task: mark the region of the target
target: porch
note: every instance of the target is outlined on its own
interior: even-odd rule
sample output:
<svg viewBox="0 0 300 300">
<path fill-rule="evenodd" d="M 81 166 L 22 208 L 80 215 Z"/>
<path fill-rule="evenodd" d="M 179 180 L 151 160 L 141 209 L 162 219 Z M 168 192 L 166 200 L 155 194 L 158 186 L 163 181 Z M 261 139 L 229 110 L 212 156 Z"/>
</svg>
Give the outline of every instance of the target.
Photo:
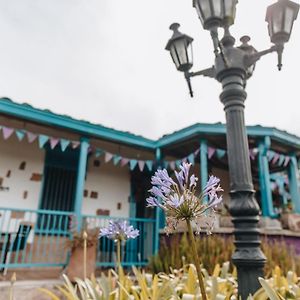
<svg viewBox="0 0 300 300">
<path fill-rule="evenodd" d="M 6 272 L 7 270 L 31 268 L 63 268 L 67 267 L 70 255 L 70 248 L 67 243 L 73 238 L 72 225 L 74 212 L 42 210 L 0 208 L 0 269 Z M 76 226 L 88 231 L 93 230 L 97 231 L 102 227 L 107 226 L 109 220 L 119 219 L 126 220 L 132 225 L 140 231 L 140 235 L 137 239 L 128 241 L 123 252 L 124 254 L 122 261 L 124 266 L 132 266 L 130 265 L 142 266 L 146 265 L 150 256 L 154 254 L 156 234 L 155 219 L 137 218 L 116 218 L 108 216 L 83 215 L 76 221 Z M 96 267 L 110 267 L 114 265 L 115 261 L 115 249 L 112 241 L 105 238 L 97 239 L 97 244 Z"/>
</svg>

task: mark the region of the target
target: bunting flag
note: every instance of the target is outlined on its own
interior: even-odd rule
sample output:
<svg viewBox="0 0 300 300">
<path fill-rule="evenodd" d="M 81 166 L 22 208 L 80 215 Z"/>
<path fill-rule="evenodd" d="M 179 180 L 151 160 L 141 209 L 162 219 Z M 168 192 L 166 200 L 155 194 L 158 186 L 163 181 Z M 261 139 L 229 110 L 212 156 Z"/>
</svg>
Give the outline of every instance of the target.
<svg viewBox="0 0 300 300">
<path fill-rule="evenodd" d="M 250 149 L 249 152 L 249 156 L 251 160 L 255 160 L 255 154 L 253 150 L 255 149 Z"/>
<path fill-rule="evenodd" d="M 121 160 L 121 156 L 117 155 L 114 155 L 113 158 L 113 163 L 115 166 L 118 165 L 118 164 Z"/>
<path fill-rule="evenodd" d="M 280 156 L 278 153 L 274 153 L 274 155 L 271 163 L 273 164 L 277 164 L 275 163 L 279 160 Z"/>
<path fill-rule="evenodd" d="M 62 138 L 61 137 L 60 142 L 61 150 L 64 152 L 69 145 L 70 143 L 70 141 Z"/>
<path fill-rule="evenodd" d="M 22 141 L 25 136 L 25 132 L 21 130 L 16 130 L 15 133 L 19 141 Z"/>
<path fill-rule="evenodd" d="M 105 159 L 104 157 L 105 163 L 107 163 L 113 158 L 113 154 L 109 153 L 110 152 L 105 152 Z"/>
<path fill-rule="evenodd" d="M 275 154 L 275 152 L 271 150 L 270 149 L 267 153 L 267 157 L 269 162 L 274 158 Z"/>
<path fill-rule="evenodd" d="M 79 147 L 80 143 L 81 142 L 76 141 L 72 141 L 71 145 L 72 143 L 72 148 L 75 149 Z"/>
<path fill-rule="evenodd" d="M 14 129 L 8 127 L 4 127 L 4 125 L 2 129 L 3 137 L 6 141 L 10 136 L 11 136 L 14 131 Z"/>
<path fill-rule="evenodd" d="M 95 157 L 98 158 L 99 157 L 104 153 L 103 150 L 97 148 L 95 151 Z"/>
<path fill-rule="evenodd" d="M 193 152 L 192 154 L 190 154 L 187 158 L 190 163 L 193 164 L 195 163 L 195 156 Z"/>
<path fill-rule="evenodd" d="M 33 133 L 24 129 L 16 129 L 0 125 L 0 130 L 2 129 L 3 138 L 6 140 L 11 137 L 14 132 L 18 140 L 22 141 L 26 135 L 28 143 L 32 143 L 38 138 L 38 142 L 39 148 L 43 148 L 47 142 L 50 142 L 50 148 L 53 149 L 59 144 L 62 152 L 64 152 L 70 145 L 74 150 L 80 146 L 80 141 L 71 141 L 67 139 L 50 137 L 46 135 Z M 105 164 L 113 160 L 113 164 L 116 166 L 120 164 L 122 167 L 129 164 L 130 170 L 134 170 L 138 164 L 138 169 L 142 172 L 147 168 L 150 172 L 153 171 L 154 164 L 154 160 L 141 160 L 126 158 L 117 154 L 113 154 L 102 149 L 89 147 L 90 152 L 94 151 L 95 157 L 100 157 L 103 153 Z M 164 160 L 161 164 L 166 168 L 173 170 L 180 167 L 183 162 L 188 162 L 195 165 L 195 159 L 202 149 L 199 147 L 192 153 L 183 158 L 171 161 Z M 291 159 L 290 157 L 276 152 L 272 150 L 267 150 L 267 158 L 270 163 L 280 166 L 287 167 Z M 210 160 L 215 154 L 220 159 L 226 155 L 226 150 L 222 149 L 218 149 L 208 146 L 207 149 L 207 156 Z M 251 160 L 254 160 L 258 153 L 258 148 L 249 149 L 249 155 Z"/>
<path fill-rule="evenodd" d="M 226 152 L 225 150 L 221 149 L 217 149 L 216 152 L 216 154 L 219 159 L 225 156 Z"/>
<path fill-rule="evenodd" d="M 285 167 L 289 164 L 290 158 L 291 157 L 287 156 L 286 155 L 285 160 L 283 164 L 284 168 Z"/>
<path fill-rule="evenodd" d="M 216 149 L 211 147 L 208 147 L 208 159 L 211 159 L 214 154 L 216 151 Z"/>
<path fill-rule="evenodd" d="M 182 160 L 176 160 L 175 163 L 176 167 L 179 168 L 182 162 L 180 161 Z"/>
<path fill-rule="evenodd" d="M 281 154 L 279 157 L 277 164 L 280 166 L 284 163 L 285 159 L 285 156 Z"/>
<path fill-rule="evenodd" d="M 145 162 L 146 161 L 139 160 L 138 162 L 139 170 L 142 172 L 144 170 Z"/>
<path fill-rule="evenodd" d="M 169 164 L 171 170 L 175 170 L 176 166 L 175 161 L 171 161 Z"/>
<path fill-rule="evenodd" d="M 37 134 L 35 134 L 31 132 L 27 131 L 27 138 L 29 143 L 33 143 L 36 139 L 37 138 Z"/>
<path fill-rule="evenodd" d="M 133 159 L 132 158 L 129 162 L 130 166 L 130 170 L 134 170 L 134 169 L 136 166 L 138 162 L 137 160 Z"/>
<path fill-rule="evenodd" d="M 48 136 L 40 134 L 38 138 L 39 146 L 39 148 L 43 148 L 46 143 L 48 142 L 49 138 Z"/>
<path fill-rule="evenodd" d="M 51 137 L 50 140 L 50 145 L 51 149 L 54 149 L 59 142 L 59 139 L 57 138 Z"/>
<path fill-rule="evenodd" d="M 149 160 L 146 161 L 146 166 L 147 166 L 149 171 L 151 172 L 153 167 L 153 161 Z"/>
<path fill-rule="evenodd" d="M 128 164 L 129 163 L 129 159 L 125 158 L 122 158 L 121 161 L 121 167 L 122 167 Z"/>
</svg>

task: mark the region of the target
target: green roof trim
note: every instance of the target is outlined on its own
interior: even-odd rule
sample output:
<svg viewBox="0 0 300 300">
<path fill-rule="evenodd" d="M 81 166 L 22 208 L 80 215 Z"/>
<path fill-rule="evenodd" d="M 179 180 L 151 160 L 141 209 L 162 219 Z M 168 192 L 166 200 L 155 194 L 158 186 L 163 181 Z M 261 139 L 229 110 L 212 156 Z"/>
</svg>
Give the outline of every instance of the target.
<svg viewBox="0 0 300 300">
<path fill-rule="evenodd" d="M 156 141 L 149 139 L 127 132 L 116 130 L 86 121 L 75 119 L 69 116 L 56 114 L 49 110 L 38 109 L 28 104 L 22 104 L 16 103 L 8 98 L 0 98 L 0 113 L 18 118 L 72 131 L 86 137 L 95 138 L 99 138 L 110 141 L 126 144 L 126 145 L 139 147 L 150 150 L 155 150 L 157 147 L 162 149 L 171 145 L 202 135 L 222 135 L 226 134 L 226 127 L 223 123 L 209 124 L 204 124 L 198 123 L 170 134 L 164 136 Z M 272 139 L 295 148 L 300 149 L 300 138 L 285 131 L 279 130 L 273 127 L 265 127 L 258 125 L 254 126 L 247 126 L 247 132 L 249 136 L 257 138 L 268 136 Z"/>
<path fill-rule="evenodd" d="M 31 121 L 32 121 L 55 127 L 62 128 L 75 132 L 84 136 L 101 138 L 106 140 L 120 142 L 129 145 L 136 146 L 152 150 L 155 149 L 155 142 L 149 139 L 126 132 L 124 132 L 91 123 L 87 121 L 77 120 L 69 116 L 56 114 L 48 110 L 37 109 L 28 104 L 19 104 L 14 102 L 7 98 L 0 98 L 0 113 Z"/>
<path fill-rule="evenodd" d="M 158 146 L 162 148 L 172 144 L 187 140 L 191 138 L 206 134 L 213 135 L 222 135 L 226 134 L 226 125 L 221 123 L 211 124 L 204 124 L 198 123 L 170 134 L 164 136 L 157 141 Z M 279 130 L 273 127 L 264 127 L 260 125 L 253 126 L 247 126 L 247 132 L 248 136 L 254 137 L 258 138 L 268 136 L 272 139 L 282 143 L 287 144 L 296 148 L 300 148 L 300 138 L 295 135 L 287 133 L 289 132 Z"/>
</svg>

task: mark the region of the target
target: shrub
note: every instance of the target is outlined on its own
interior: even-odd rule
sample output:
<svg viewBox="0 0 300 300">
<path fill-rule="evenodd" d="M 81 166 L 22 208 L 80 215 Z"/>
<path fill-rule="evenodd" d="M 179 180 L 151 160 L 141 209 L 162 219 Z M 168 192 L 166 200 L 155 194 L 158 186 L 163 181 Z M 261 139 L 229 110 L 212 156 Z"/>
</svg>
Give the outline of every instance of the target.
<svg viewBox="0 0 300 300">
<path fill-rule="evenodd" d="M 179 269 L 186 263 L 192 263 L 190 245 L 185 233 L 182 234 L 176 234 L 169 236 L 162 236 L 161 240 L 159 253 L 150 259 L 149 267 L 154 273 L 163 272 L 169 273 L 170 269 Z M 202 236 L 196 239 L 198 253 L 201 259 L 204 268 L 211 274 L 215 265 L 230 261 L 234 249 L 233 238 L 232 236 L 220 236 L 222 235 Z M 271 271 L 277 266 L 279 266 L 285 275 L 290 269 L 300 275 L 300 256 L 295 253 L 294 249 L 286 244 L 284 240 L 268 240 L 265 237 L 262 241 L 262 249 L 268 259 L 265 268 L 265 274 L 267 277 L 271 275 Z"/>
</svg>

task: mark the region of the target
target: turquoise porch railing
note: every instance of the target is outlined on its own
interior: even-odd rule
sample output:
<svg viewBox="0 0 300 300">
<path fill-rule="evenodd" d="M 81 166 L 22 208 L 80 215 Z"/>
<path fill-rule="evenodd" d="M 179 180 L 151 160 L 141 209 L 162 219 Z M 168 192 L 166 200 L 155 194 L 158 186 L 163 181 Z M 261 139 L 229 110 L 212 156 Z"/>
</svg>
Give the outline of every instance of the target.
<svg viewBox="0 0 300 300">
<path fill-rule="evenodd" d="M 142 266 L 147 265 L 149 257 L 154 253 L 155 242 L 156 237 L 155 230 L 155 219 L 133 218 L 124 218 L 104 216 L 83 215 L 83 228 L 92 229 L 106 227 L 110 220 L 127 220 L 127 222 L 140 232 L 140 235 L 135 239 L 128 240 L 125 245 L 122 246 L 122 266 Z M 96 266 L 101 267 L 110 267 L 115 265 L 116 257 L 116 249 L 113 241 L 103 237 L 98 240 L 97 249 L 97 257 Z"/>
<path fill-rule="evenodd" d="M 44 210 L 16 209 L 4 208 L 0 208 L 0 269 L 26 267 L 64 266 L 67 264 L 68 256 L 68 251 L 66 247 L 66 241 L 70 238 L 69 225 L 71 212 L 63 212 Z"/>
<path fill-rule="evenodd" d="M 63 267 L 67 266 L 69 257 L 69 251 L 66 246 L 67 242 L 72 236 L 71 232 L 69 231 L 71 216 L 75 216 L 73 212 L 41 210 L 0 208 L 0 270 L 14 268 L 39 267 Z M 107 216 L 82 215 L 82 228 L 93 229 L 99 229 L 107 225 L 110 219 L 125 219 L 132 225 L 140 231 L 140 235 L 137 239 L 128 241 L 123 252 L 123 265 L 128 266 L 135 265 L 139 266 L 146 265 L 149 257 L 153 254 L 154 248 L 154 241 L 156 237 L 155 230 L 155 220 L 151 219 L 133 218 L 115 218 Z M 101 238 L 97 243 L 97 266 L 106 267 L 114 266 L 115 261 L 115 251 L 113 242 L 105 238 Z"/>
</svg>

